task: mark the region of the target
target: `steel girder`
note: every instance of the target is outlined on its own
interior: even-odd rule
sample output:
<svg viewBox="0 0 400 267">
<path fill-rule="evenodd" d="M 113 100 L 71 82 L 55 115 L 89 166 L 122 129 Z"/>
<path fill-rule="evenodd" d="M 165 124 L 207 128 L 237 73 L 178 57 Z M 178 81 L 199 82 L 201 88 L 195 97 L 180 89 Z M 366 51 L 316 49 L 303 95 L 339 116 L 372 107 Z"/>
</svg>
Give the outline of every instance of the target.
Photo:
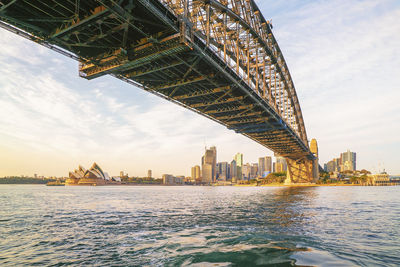
<svg viewBox="0 0 400 267">
<path fill-rule="evenodd" d="M 28 2 L 24 1 L 3 1 L 4 5 L 0 9 L 1 26 L 16 32 L 21 28 L 24 37 L 80 60 L 80 76 L 90 79 L 109 74 L 183 106 L 220 123 L 268 147 L 279 154 L 296 159 L 310 156 L 304 124 L 294 86 L 284 59 L 269 26 L 252 0 L 207 0 L 143 0 L 131 1 L 127 0 L 115 1 L 91 0 L 85 1 L 33 0 Z"/>
</svg>

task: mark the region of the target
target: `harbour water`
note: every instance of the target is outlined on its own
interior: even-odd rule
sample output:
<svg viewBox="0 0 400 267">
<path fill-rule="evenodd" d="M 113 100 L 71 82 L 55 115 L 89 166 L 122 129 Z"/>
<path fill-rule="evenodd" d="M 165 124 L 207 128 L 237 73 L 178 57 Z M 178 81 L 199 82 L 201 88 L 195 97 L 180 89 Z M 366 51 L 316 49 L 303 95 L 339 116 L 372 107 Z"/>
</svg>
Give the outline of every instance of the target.
<svg viewBox="0 0 400 267">
<path fill-rule="evenodd" d="M 400 266 L 400 187 L 209 187 L 115 186 L 93 187 L 47 187 L 43 185 L 0 185 L 0 266 L 55 266 L 64 265 L 99 266 L 269 266 Z"/>
</svg>

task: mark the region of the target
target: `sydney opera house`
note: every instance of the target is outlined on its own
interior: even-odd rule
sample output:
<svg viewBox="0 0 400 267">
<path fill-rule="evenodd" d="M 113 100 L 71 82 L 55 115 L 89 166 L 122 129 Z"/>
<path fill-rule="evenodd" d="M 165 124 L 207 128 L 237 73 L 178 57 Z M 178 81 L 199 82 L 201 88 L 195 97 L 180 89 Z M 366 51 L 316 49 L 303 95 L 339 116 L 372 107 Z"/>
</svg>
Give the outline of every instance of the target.
<svg viewBox="0 0 400 267">
<path fill-rule="evenodd" d="M 86 170 L 84 167 L 80 166 L 72 172 L 69 172 L 69 177 L 64 184 L 69 185 L 90 185 L 94 186 L 112 184 L 119 184 L 120 181 L 117 181 L 109 176 L 106 172 L 103 172 L 101 168 L 95 163 L 94 162 L 90 169 Z"/>
</svg>

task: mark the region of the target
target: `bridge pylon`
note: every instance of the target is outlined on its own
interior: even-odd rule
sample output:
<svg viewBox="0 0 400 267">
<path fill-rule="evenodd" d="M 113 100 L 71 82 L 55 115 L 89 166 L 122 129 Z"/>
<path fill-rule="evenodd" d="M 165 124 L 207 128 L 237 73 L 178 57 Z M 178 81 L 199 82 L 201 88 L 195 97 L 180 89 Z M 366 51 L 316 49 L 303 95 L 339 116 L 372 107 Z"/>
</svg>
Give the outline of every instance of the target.
<svg viewBox="0 0 400 267">
<path fill-rule="evenodd" d="M 297 184 L 306 183 L 316 183 L 319 177 L 319 169 L 318 158 L 310 159 L 306 157 L 298 160 L 289 159 L 291 158 L 286 158 L 287 166 L 287 177 L 285 181 L 285 185 Z"/>
</svg>

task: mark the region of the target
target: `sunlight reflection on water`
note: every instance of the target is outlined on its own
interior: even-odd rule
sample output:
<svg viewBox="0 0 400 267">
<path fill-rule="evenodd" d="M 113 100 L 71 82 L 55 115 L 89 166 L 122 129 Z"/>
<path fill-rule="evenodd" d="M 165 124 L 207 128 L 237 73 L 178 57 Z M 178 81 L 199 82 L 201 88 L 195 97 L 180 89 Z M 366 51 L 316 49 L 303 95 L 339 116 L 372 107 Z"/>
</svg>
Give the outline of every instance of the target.
<svg viewBox="0 0 400 267">
<path fill-rule="evenodd" d="M 37 185 L 0 185 L 0 252 L 0 266 L 37 265 L 138 265 L 228 266 L 271 265 L 293 266 L 298 265 L 342 266 L 355 265 L 399 265 L 400 261 L 397 251 L 400 246 L 399 216 L 400 212 L 400 187 L 201 187 L 48 187 Z"/>
</svg>

